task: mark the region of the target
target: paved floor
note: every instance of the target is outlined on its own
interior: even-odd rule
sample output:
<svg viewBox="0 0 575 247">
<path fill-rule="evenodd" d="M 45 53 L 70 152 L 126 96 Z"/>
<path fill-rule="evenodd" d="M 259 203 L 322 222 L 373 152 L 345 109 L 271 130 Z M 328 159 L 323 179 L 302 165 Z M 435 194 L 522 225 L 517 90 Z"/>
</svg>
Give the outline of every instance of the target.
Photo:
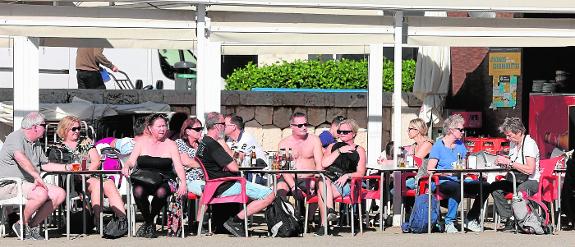
<svg viewBox="0 0 575 247">
<path fill-rule="evenodd" d="M 317 237 L 311 234 L 301 238 L 272 238 L 253 236 L 247 239 L 233 237 L 226 235 L 217 235 L 206 237 L 199 237 L 189 236 L 184 239 L 160 237 L 155 239 L 130 238 L 126 237 L 114 240 L 103 239 L 96 235 L 85 236 L 72 240 L 68 240 L 64 237 L 58 237 L 45 241 L 20 241 L 12 237 L 0 238 L 0 246 L 52 246 L 56 247 L 69 246 L 103 247 L 116 246 L 135 246 L 142 247 L 151 246 L 156 247 L 191 246 L 232 246 L 236 247 L 245 246 L 308 246 L 312 247 L 327 246 L 402 246 L 425 246 L 425 242 L 437 246 L 445 246 L 449 247 L 458 246 L 470 247 L 475 246 L 505 246 L 524 247 L 535 246 L 540 247 L 575 246 L 575 231 L 561 232 L 555 235 L 540 236 L 488 231 L 481 233 L 465 233 L 455 234 L 435 233 L 430 235 L 424 234 L 402 234 L 398 228 L 388 228 L 385 232 L 371 231 L 352 237 L 350 233 L 341 233 L 341 236 L 333 237 Z"/>
</svg>

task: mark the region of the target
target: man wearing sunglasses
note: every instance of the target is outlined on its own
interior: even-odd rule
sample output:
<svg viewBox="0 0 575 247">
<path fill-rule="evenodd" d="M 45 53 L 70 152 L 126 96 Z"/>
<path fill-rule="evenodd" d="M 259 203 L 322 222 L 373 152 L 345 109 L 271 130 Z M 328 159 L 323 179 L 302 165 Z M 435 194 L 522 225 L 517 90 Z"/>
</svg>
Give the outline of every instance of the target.
<svg viewBox="0 0 575 247">
<path fill-rule="evenodd" d="M 337 132 L 338 127 L 341 122 L 346 119 L 345 117 L 341 116 L 337 116 L 332 120 L 330 128 L 331 129 L 323 131 L 319 136 L 320 139 L 322 143 L 322 148 L 327 148 L 330 144 L 335 143 L 338 135 Z"/>
<path fill-rule="evenodd" d="M 212 112 L 205 114 L 207 133 L 202 139 L 198 146 L 196 153 L 196 157 L 200 160 L 206 172 L 209 179 L 214 179 L 228 177 L 238 177 L 240 174 L 238 165 L 225 149 L 228 146 L 223 142 L 223 138 L 225 123 L 223 115 L 216 112 Z M 248 216 L 263 210 L 272 203 L 274 196 L 271 189 L 255 183 L 246 182 L 246 194 L 251 200 L 246 209 Z M 231 217 L 224 223 L 224 227 L 231 233 L 237 237 L 247 236 L 243 226 L 244 216 L 243 210 L 236 215 Z M 240 194 L 242 189 L 239 182 L 228 181 L 221 184 L 217 189 L 215 194 L 222 197 L 236 195 Z"/>
<path fill-rule="evenodd" d="M 15 177 L 23 179 L 22 189 L 22 193 L 27 200 L 22 217 L 23 221 L 15 223 L 12 228 L 18 237 L 29 240 L 38 240 L 43 239 L 39 233 L 39 225 L 43 221 L 64 201 L 66 194 L 62 188 L 49 184 L 44 183 L 40 175 L 40 171 L 39 166 L 50 165 L 56 165 L 52 163 L 48 163 L 48 159 L 45 154 L 38 140 L 43 136 L 46 130 L 45 118 L 41 113 L 35 112 L 31 112 L 24 117 L 21 125 L 22 129 L 15 131 L 8 135 L 4 144 L 0 152 L 0 178 Z M 8 199 L 18 195 L 18 186 L 14 181 L 0 181 L 0 200 Z"/>
<path fill-rule="evenodd" d="M 225 128 L 226 144 L 233 150 L 240 151 L 240 158 L 243 160 L 251 155 L 252 151 L 256 153 L 256 167 L 267 167 L 266 156 L 265 152 L 263 150 L 252 135 L 244 131 L 245 124 L 244 126 L 243 118 L 232 113 L 225 117 Z M 266 182 L 262 180 L 260 175 L 256 178 L 256 183 L 263 184 Z M 252 181 L 250 177 L 248 177 L 248 180 Z M 253 175 L 252 173 L 247 176 Z"/>
<path fill-rule="evenodd" d="M 321 163 L 323 155 L 323 151 L 319 137 L 313 134 L 307 132 L 308 123 L 306 114 L 299 112 L 295 112 L 290 119 L 290 127 L 293 134 L 280 141 L 278 149 L 292 150 L 293 157 L 296 162 L 296 170 L 312 170 L 321 169 Z M 290 192 L 295 195 L 299 195 L 296 190 L 295 180 L 293 174 L 283 174 L 281 178 L 278 181 L 277 187 L 278 195 L 285 197 Z M 298 177 L 298 181 L 297 188 L 307 193 L 311 193 L 310 189 L 314 188 L 315 186 L 309 179 L 305 179 L 313 176 L 313 174 L 300 174 Z"/>
</svg>

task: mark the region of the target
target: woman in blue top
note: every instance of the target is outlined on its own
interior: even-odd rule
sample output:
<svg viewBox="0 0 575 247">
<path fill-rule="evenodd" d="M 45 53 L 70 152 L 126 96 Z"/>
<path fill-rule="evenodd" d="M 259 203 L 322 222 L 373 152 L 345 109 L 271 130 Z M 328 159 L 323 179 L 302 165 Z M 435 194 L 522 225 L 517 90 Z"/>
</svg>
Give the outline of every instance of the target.
<svg viewBox="0 0 575 247">
<path fill-rule="evenodd" d="M 444 121 L 443 128 L 444 137 L 433 145 L 429 156 L 428 169 L 435 169 L 439 170 L 446 169 L 454 169 L 459 159 L 466 159 L 467 151 L 462 141 L 464 134 L 464 120 L 461 115 L 457 114 L 451 116 Z M 449 233 L 454 233 L 459 232 L 454 225 L 457 215 L 457 210 L 460 199 L 460 190 L 459 177 L 455 174 L 440 174 L 440 178 L 439 191 L 448 199 L 448 211 L 445 217 L 445 231 Z M 467 216 L 468 221 L 467 225 L 467 229 L 476 232 L 482 230 L 478 222 L 479 211 L 481 206 L 479 197 L 480 185 L 480 181 L 465 181 L 464 190 L 466 195 L 476 195 L 473 205 Z M 484 182 L 484 201 L 489 194 L 489 184 Z"/>
</svg>

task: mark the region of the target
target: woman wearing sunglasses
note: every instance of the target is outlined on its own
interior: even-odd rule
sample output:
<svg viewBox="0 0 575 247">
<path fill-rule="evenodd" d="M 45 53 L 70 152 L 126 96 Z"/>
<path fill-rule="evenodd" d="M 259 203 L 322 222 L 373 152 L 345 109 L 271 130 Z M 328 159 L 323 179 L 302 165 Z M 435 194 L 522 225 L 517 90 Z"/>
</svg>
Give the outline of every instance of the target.
<svg viewBox="0 0 575 247">
<path fill-rule="evenodd" d="M 467 154 L 467 150 L 463 143 L 464 131 L 464 120 L 461 115 L 455 114 L 447 118 L 443 124 L 443 129 L 444 137 L 437 141 L 433 146 L 429 155 L 428 170 L 435 169 L 439 170 L 456 169 L 458 162 L 465 159 Z M 439 177 L 439 190 L 448 201 L 448 211 L 445 217 L 445 232 L 450 233 L 457 233 L 458 231 L 454 224 L 457 217 L 458 204 L 460 203 L 460 182 L 458 174 L 442 174 L 436 173 Z M 469 181 L 465 180 L 464 185 L 465 195 L 474 195 L 475 199 L 472 207 L 469 211 L 466 218 L 468 221 L 466 225 L 466 229 L 476 232 L 482 231 L 482 227 L 478 222 L 481 202 L 486 200 L 490 192 L 488 183 L 475 180 Z M 483 200 L 479 196 L 481 183 L 483 183 Z"/>
<path fill-rule="evenodd" d="M 364 176 L 366 169 L 366 154 L 365 149 L 354 142 L 359 127 L 354 119 L 345 119 L 339 125 L 337 131 L 339 142 L 335 143 L 329 145 L 324 153 L 321 165 L 326 171 L 327 195 L 326 201 L 322 197 L 324 194 L 323 187 L 323 181 L 320 181 L 318 186 L 319 190 L 318 194 L 320 195 L 319 200 L 320 215 L 322 218 L 322 222 L 324 222 L 323 215 L 324 203 L 326 203 L 328 212 L 328 220 L 333 221 L 337 219 L 335 212 L 333 199 L 340 196 L 344 197 L 350 194 L 351 190 L 351 178 Z M 324 227 L 320 227 L 316 235 L 325 235 L 324 231 Z"/>
<path fill-rule="evenodd" d="M 80 132 L 81 128 L 79 119 L 73 116 L 65 116 L 58 124 L 56 134 L 61 138 L 62 142 L 58 147 L 61 150 L 66 150 L 66 153 L 73 154 L 80 158 L 86 157 L 89 164 L 88 170 L 99 170 L 101 164 L 100 157 L 92 142 L 89 138 L 81 137 Z M 120 194 L 114 182 L 108 178 L 104 178 L 103 193 L 109 200 L 110 205 L 119 222 L 124 225 L 127 231 L 127 223 L 124 205 Z M 99 218 L 97 217 L 102 210 L 100 199 L 100 179 L 96 176 L 92 176 L 86 181 L 87 185 L 87 192 L 90 197 L 91 204 L 93 209 L 95 226 L 98 226 Z M 58 149 L 51 149 L 49 157 L 56 160 L 60 153 Z M 76 185 L 77 191 L 81 191 L 81 183 Z M 66 170 L 70 170 L 69 165 L 66 165 Z M 74 181 L 81 181 L 81 178 Z M 60 163 L 69 163 L 70 161 Z"/>
<path fill-rule="evenodd" d="M 203 172 L 198 162 L 194 159 L 199 142 L 202 136 L 203 127 L 201 121 L 194 117 L 184 121 L 180 131 L 180 138 L 176 140 L 183 166 L 187 169 L 186 174 L 186 182 L 188 190 L 189 191 L 201 197 L 205 184 Z"/>
</svg>

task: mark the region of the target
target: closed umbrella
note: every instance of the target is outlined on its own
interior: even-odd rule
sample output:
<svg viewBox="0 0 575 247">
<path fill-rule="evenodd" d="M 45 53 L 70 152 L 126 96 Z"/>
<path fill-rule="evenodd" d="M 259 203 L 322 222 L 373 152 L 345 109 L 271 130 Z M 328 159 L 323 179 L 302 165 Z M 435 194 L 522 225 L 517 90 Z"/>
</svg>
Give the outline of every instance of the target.
<svg viewBox="0 0 575 247">
<path fill-rule="evenodd" d="M 443 106 L 448 90 L 450 75 L 450 47 L 444 47 L 422 46 L 424 47 L 419 47 L 416 65 L 416 74 L 413 88 L 413 92 L 423 103 L 419 113 L 419 117 L 431 125 L 438 124 L 441 120 Z M 428 11 L 424 15 L 442 17 L 447 16 L 446 12 L 434 12 Z"/>
</svg>

